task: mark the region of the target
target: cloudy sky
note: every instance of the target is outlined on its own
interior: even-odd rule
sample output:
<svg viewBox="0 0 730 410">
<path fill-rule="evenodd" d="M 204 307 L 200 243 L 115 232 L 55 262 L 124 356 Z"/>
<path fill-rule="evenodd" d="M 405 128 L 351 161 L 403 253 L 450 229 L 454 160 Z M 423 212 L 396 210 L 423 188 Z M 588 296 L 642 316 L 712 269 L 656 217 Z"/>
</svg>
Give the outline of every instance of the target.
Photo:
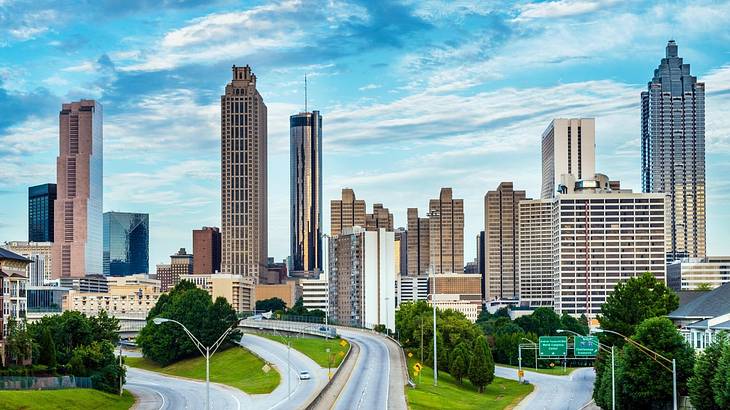
<svg viewBox="0 0 730 410">
<path fill-rule="evenodd" d="M 730 70 L 730 2 L 649 2 L 610 0 L 568 0 L 537 2 L 406 0 L 400 1 L 217 1 L 87 0 L 59 6 L 55 2 L 0 0 L 0 241 L 27 239 L 27 186 L 55 181 L 55 158 L 58 154 L 58 113 L 61 102 L 93 97 L 104 105 L 104 210 L 149 212 L 151 228 L 150 264 L 164 262 L 179 247 L 191 248 L 191 229 L 205 225 L 220 226 L 220 140 L 219 97 L 230 78 L 230 65 L 251 65 L 268 109 L 269 253 L 280 260 L 288 255 L 288 116 L 304 109 L 303 77 L 309 77 L 309 107 L 323 112 L 325 230 L 329 230 L 328 202 L 347 186 L 368 203 L 381 202 L 395 213 L 396 226 L 405 226 L 406 207 L 425 208 L 442 186 L 452 186 L 456 196 L 466 199 L 466 260 L 475 257 L 474 238 L 483 225 L 483 195 L 502 181 L 511 181 L 535 198 L 540 190 L 540 135 L 553 117 L 596 117 L 598 170 L 639 191 L 640 96 L 672 37 L 678 42 L 679 52 L 707 88 L 708 252 L 715 255 L 730 253 Z"/>
</svg>

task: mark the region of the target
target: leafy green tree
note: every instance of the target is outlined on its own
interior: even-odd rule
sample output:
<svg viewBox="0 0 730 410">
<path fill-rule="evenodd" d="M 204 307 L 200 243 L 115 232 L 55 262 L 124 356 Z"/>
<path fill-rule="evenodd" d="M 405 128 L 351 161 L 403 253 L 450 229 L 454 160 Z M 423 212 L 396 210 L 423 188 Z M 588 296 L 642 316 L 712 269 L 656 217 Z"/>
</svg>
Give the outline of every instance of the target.
<svg viewBox="0 0 730 410">
<path fill-rule="evenodd" d="M 449 351 L 445 348 L 444 343 L 444 338 L 441 332 L 437 330 L 436 336 L 437 344 L 437 351 L 438 367 L 439 371 L 444 371 L 448 372 L 449 360 Z M 433 337 L 428 342 L 428 346 L 425 358 L 428 364 L 433 364 Z"/>
<path fill-rule="evenodd" d="M 90 319 L 91 331 L 95 339 L 100 340 L 105 340 L 115 345 L 119 342 L 119 336 L 118 332 L 120 328 L 119 320 L 113 316 L 109 316 L 105 310 L 101 310 L 97 316 L 93 316 L 88 319 Z"/>
<path fill-rule="evenodd" d="M 626 343 L 619 361 L 617 387 L 620 391 L 622 407 L 628 408 L 655 409 L 662 409 L 668 404 L 672 397 L 672 373 L 658 362 L 647 356 L 645 352 L 631 343 Z M 669 319 L 662 317 L 655 317 L 644 320 L 636 329 L 636 333 L 631 339 L 670 359 L 676 359 L 677 365 L 677 383 L 679 395 L 687 395 L 687 380 L 692 373 L 694 361 L 694 352 Z"/>
<path fill-rule="evenodd" d="M 713 288 L 711 284 L 709 283 L 701 283 L 696 286 L 695 290 L 700 291 L 711 291 Z"/>
<path fill-rule="evenodd" d="M 50 368 L 55 368 L 57 365 L 56 353 L 55 344 L 48 328 L 43 328 L 42 334 L 39 345 L 39 355 L 38 362 L 47 366 Z"/>
<path fill-rule="evenodd" d="M 468 374 L 470 382 L 477 388 L 480 393 L 483 393 L 485 386 L 492 382 L 494 378 L 494 363 L 491 352 L 484 336 L 480 334 L 475 341 L 473 348 L 473 353 L 469 367 Z"/>
<path fill-rule="evenodd" d="M 92 384 L 96 389 L 112 393 L 118 393 L 119 379 L 120 377 L 124 378 L 125 372 L 124 368 L 117 363 L 114 353 L 114 346 L 108 341 L 93 341 L 90 345 L 82 346 L 75 349 L 69 364 L 74 374 L 78 376 L 88 377 L 92 377 Z"/>
<path fill-rule="evenodd" d="M 714 395 L 715 403 L 720 407 L 718 408 L 726 409 L 730 408 L 730 342 L 723 347 L 716 372 L 712 380 L 712 388 Z"/>
<path fill-rule="evenodd" d="M 175 320 L 181 323 L 203 344 L 207 346 L 211 346 L 227 328 L 234 325 L 237 321 L 235 312 L 229 304 L 223 298 L 219 298 L 213 303 L 209 294 L 205 291 L 196 287 L 188 281 L 182 281 L 169 292 L 165 298 L 160 297 L 157 303 L 148 316 L 148 322 L 137 337 L 137 342 L 146 357 L 164 366 L 181 359 L 199 354 L 194 344 L 179 325 L 172 323 L 163 323 L 157 326 L 150 320 L 156 317 L 162 317 Z M 226 342 L 231 343 L 237 335 L 233 331 Z"/>
<path fill-rule="evenodd" d="M 541 307 L 536 309 L 531 315 L 523 316 L 513 321 L 522 328 L 526 332 L 534 333 L 540 336 L 545 336 L 556 335 L 558 330 L 561 326 L 561 317 L 551 308 Z"/>
<path fill-rule="evenodd" d="M 567 313 L 563 313 L 560 319 L 560 328 L 565 330 L 569 330 L 577 333 L 583 335 L 588 335 L 589 329 L 587 322 L 587 318 L 583 315 L 580 320 L 575 318 Z"/>
<path fill-rule="evenodd" d="M 661 281 L 657 280 L 651 273 L 647 272 L 639 276 L 618 283 L 601 308 L 601 314 L 598 319 L 602 328 L 611 330 L 627 336 L 634 335 L 636 327 L 646 319 L 656 317 L 665 316 L 677 308 L 679 303 L 678 296 Z M 623 339 L 607 334 L 601 337 L 604 342 L 608 341 L 612 344 L 622 346 Z"/>
<path fill-rule="evenodd" d="M 31 358 L 33 345 L 32 340 L 23 322 L 18 321 L 14 318 L 10 316 L 7 326 L 6 348 L 9 356 L 14 362 L 16 364 L 21 364 L 26 360 Z"/>
<path fill-rule="evenodd" d="M 462 379 L 468 374 L 468 367 L 471 360 L 469 349 L 464 342 L 461 342 L 450 352 L 449 372 L 457 381 L 460 385 L 462 383 Z"/>
<path fill-rule="evenodd" d="M 280 310 L 286 310 L 286 303 L 281 299 L 277 297 L 272 298 L 256 301 L 256 310 L 259 311 L 270 312 L 268 311 L 274 312 Z"/>
<path fill-rule="evenodd" d="M 693 407 L 698 410 L 721 410 L 722 408 L 715 400 L 715 395 L 712 384 L 715 376 L 719 367 L 719 363 L 724 349 L 729 345 L 726 334 L 720 334 L 704 351 L 697 355 L 695 362 L 693 375 L 688 379 L 688 386 L 689 394 Z"/>
</svg>

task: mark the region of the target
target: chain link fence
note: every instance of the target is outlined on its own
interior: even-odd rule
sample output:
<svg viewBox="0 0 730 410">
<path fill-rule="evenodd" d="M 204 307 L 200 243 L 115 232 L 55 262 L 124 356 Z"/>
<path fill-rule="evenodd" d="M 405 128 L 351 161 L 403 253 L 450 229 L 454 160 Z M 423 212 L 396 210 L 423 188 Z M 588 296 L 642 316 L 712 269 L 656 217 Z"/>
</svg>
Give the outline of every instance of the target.
<svg viewBox="0 0 730 410">
<path fill-rule="evenodd" d="M 52 390 L 74 388 L 92 388 L 92 381 L 90 377 L 61 376 L 53 377 L 35 377 L 13 376 L 0 376 L 0 390 Z"/>
</svg>

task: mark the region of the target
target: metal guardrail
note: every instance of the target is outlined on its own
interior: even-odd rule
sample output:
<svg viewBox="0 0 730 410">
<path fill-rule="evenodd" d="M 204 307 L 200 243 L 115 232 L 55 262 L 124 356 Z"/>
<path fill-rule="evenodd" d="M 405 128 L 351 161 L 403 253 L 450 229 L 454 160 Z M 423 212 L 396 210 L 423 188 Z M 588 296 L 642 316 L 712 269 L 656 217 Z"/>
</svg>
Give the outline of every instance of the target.
<svg viewBox="0 0 730 410">
<path fill-rule="evenodd" d="M 334 338 L 338 336 L 336 329 L 331 326 L 327 326 L 323 324 L 316 324 L 304 322 L 286 322 L 274 320 L 248 318 L 239 322 L 239 327 L 267 330 L 275 330 L 290 333 L 300 333 L 324 337 Z"/>
</svg>

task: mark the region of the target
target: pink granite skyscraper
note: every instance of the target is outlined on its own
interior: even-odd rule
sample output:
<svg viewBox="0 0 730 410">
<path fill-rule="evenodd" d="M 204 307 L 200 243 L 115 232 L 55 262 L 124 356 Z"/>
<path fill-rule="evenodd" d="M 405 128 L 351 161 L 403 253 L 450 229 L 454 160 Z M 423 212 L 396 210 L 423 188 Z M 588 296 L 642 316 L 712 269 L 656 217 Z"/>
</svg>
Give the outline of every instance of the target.
<svg viewBox="0 0 730 410">
<path fill-rule="evenodd" d="M 54 205 L 54 211 L 53 278 L 78 277 L 95 274 L 102 274 L 102 244 L 103 224 L 102 220 L 103 172 L 103 112 L 100 104 L 92 100 L 80 100 L 82 101 L 63 104 L 59 119 L 59 155 L 57 159 L 57 198 Z"/>
</svg>

